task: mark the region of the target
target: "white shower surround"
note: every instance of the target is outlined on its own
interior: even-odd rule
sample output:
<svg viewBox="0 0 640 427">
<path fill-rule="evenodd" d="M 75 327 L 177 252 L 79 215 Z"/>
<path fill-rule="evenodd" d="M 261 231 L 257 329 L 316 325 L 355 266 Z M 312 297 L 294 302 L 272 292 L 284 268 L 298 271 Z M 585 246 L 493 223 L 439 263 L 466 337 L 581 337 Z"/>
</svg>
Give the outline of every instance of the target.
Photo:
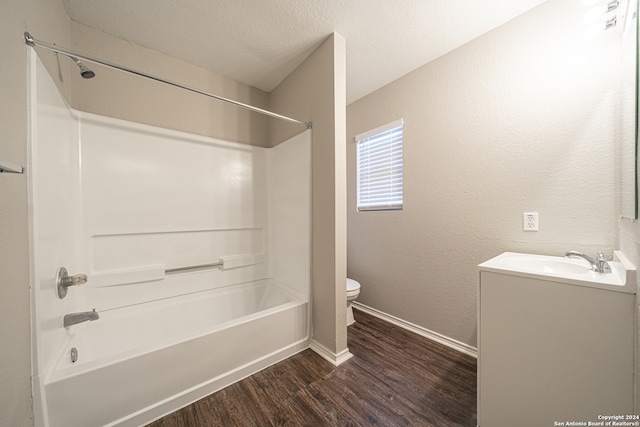
<svg viewBox="0 0 640 427">
<path fill-rule="evenodd" d="M 50 384 L 62 385 L 65 375 L 58 369 L 72 342 L 89 342 L 93 325 L 115 324 L 107 320 L 124 312 L 160 313 L 152 316 L 130 316 L 131 322 L 149 322 L 151 327 L 166 328 L 162 313 L 181 299 L 209 298 L 239 289 L 264 289 L 289 296 L 274 307 L 254 306 L 261 314 L 243 312 L 238 326 L 244 334 L 233 334 L 238 351 L 243 351 L 242 340 L 251 341 L 256 333 L 272 330 L 277 348 L 252 349 L 250 361 L 238 357 L 237 366 L 226 367 L 227 374 L 240 368 L 244 376 L 307 347 L 309 334 L 310 252 L 310 130 L 269 150 L 70 110 L 35 53 L 30 52 L 31 137 L 29 175 L 31 192 L 33 365 L 36 425 L 57 426 L 47 421 L 54 410 L 43 403 L 56 399 L 48 393 L 63 393 Z M 71 274 L 87 273 L 90 281 L 84 286 L 70 288 L 67 297 L 60 301 L 55 292 L 55 272 L 64 265 Z M 239 256 L 239 267 L 164 274 L 164 269 L 211 263 L 230 256 Z M 64 328 L 61 317 L 70 313 L 94 309 L 103 315 L 98 321 Z M 98 368 L 112 364 L 114 355 L 133 354 L 122 342 L 122 351 L 112 349 L 108 355 L 93 354 L 91 364 Z M 173 344 L 192 338 L 195 331 L 187 321 L 183 333 L 174 336 Z M 166 413 L 189 402 L 176 398 L 175 405 L 162 403 Z M 221 336 L 218 321 L 211 321 L 204 328 Z M 246 292 L 232 304 L 258 297 L 256 293 Z M 231 374 L 226 381 L 216 380 L 218 389 L 239 378 Z M 78 382 L 79 370 L 64 370 Z M 151 421 L 143 416 L 126 425 Z M 157 375 L 163 375 L 171 366 L 160 366 Z M 185 388 L 194 387 L 207 379 L 200 378 Z M 85 383 L 82 393 L 90 393 L 91 385 Z M 90 353 L 78 348 L 80 359 Z M 83 372 L 89 381 L 95 370 Z M 150 418 L 162 415 L 157 411 L 148 412 Z M 217 378 L 227 375 L 212 369 Z M 129 417 L 120 414 L 110 422 Z M 184 310 L 193 310 L 193 305 L 184 304 Z M 226 326 L 238 323 L 226 318 Z M 70 401 L 67 410 L 73 411 L 74 402 Z M 214 351 L 208 359 L 215 364 Z M 133 327 L 121 333 L 132 333 Z M 172 344 L 163 342 L 162 349 Z"/>
</svg>

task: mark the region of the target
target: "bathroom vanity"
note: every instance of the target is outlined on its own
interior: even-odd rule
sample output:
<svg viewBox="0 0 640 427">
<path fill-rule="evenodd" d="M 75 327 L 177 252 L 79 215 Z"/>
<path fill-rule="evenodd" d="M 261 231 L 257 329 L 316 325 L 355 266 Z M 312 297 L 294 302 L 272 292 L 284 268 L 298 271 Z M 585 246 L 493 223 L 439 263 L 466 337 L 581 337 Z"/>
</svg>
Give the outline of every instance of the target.
<svg viewBox="0 0 640 427">
<path fill-rule="evenodd" d="M 633 414 L 634 312 L 636 287 L 635 268 L 621 252 L 615 252 L 614 261 L 610 261 L 612 272 L 608 274 L 595 273 L 585 260 L 527 254 L 505 253 L 479 265 L 478 338 L 478 427 L 537 426 L 563 426 L 570 422 L 602 422 L 604 416 Z"/>
</svg>

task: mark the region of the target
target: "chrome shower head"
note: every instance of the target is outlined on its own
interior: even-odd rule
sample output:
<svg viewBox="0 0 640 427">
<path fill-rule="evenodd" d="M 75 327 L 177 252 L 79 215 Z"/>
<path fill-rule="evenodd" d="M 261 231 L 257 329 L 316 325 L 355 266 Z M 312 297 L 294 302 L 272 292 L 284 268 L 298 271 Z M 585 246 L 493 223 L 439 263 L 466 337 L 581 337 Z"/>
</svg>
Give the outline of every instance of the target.
<svg viewBox="0 0 640 427">
<path fill-rule="evenodd" d="M 71 56 L 70 57 L 76 64 L 80 70 L 81 76 L 86 79 L 89 79 L 95 77 L 95 73 L 87 67 L 80 61 L 75 57 Z"/>
</svg>

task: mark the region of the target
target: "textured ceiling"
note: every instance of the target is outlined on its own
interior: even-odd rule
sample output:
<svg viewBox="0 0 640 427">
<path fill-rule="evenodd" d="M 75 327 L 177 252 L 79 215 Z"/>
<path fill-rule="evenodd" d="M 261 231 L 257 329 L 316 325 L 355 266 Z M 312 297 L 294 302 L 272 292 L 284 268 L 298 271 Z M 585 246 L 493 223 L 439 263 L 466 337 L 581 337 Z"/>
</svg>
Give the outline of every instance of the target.
<svg viewBox="0 0 640 427">
<path fill-rule="evenodd" d="M 62 0 L 70 19 L 270 92 L 330 34 L 335 31 L 347 40 L 347 103 L 352 102 L 540 4 L 546 0 L 270 0 Z"/>
</svg>

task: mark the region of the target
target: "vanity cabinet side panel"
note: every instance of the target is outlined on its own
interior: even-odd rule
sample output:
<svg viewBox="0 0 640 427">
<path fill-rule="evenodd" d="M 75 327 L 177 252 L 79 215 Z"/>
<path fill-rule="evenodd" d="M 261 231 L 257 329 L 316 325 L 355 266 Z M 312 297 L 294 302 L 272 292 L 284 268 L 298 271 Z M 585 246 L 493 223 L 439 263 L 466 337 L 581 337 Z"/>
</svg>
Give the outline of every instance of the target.
<svg viewBox="0 0 640 427">
<path fill-rule="evenodd" d="M 598 415 L 617 414 L 631 414 L 633 410 L 633 327 L 634 296 L 629 294 L 485 271 L 480 272 L 479 342 L 479 390 L 478 425 L 482 427 L 523 426 L 553 426 L 555 422 L 580 421 L 598 421 Z"/>
</svg>

